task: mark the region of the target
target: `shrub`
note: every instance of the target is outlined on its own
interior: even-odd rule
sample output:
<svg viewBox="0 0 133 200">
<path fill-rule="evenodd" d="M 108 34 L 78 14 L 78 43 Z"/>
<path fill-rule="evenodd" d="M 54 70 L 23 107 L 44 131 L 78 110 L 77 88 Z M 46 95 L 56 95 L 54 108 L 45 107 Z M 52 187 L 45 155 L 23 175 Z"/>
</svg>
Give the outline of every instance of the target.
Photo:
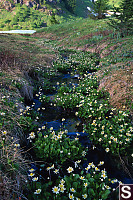
<svg viewBox="0 0 133 200">
<path fill-rule="evenodd" d="M 114 28 L 121 33 L 121 36 L 128 35 L 128 34 L 132 34 L 133 32 L 133 16 L 132 12 L 133 4 L 133 0 L 123 0 L 120 5 L 119 7 L 115 7 L 113 8 L 114 14 L 114 18 L 112 19 L 110 19 L 110 23 L 109 24 Z"/>
</svg>

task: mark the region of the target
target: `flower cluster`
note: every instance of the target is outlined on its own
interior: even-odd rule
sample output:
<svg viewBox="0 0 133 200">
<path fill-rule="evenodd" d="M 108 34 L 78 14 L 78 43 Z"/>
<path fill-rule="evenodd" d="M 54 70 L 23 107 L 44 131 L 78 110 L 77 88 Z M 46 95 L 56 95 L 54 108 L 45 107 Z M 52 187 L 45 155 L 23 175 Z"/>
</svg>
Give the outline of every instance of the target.
<svg viewBox="0 0 133 200">
<path fill-rule="evenodd" d="M 96 144 L 100 144 L 104 148 L 107 153 L 109 152 L 116 155 L 120 153 L 125 154 L 127 147 L 131 144 L 132 138 L 132 131 L 131 121 L 129 117 L 129 113 L 125 111 L 117 111 L 116 108 L 111 108 L 109 104 L 109 96 L 107 92 L 101 91 L 97 91 L 98 84 L 97 77 L 93 75 L 94 76 L 87 74 L 83 74 L 85 75 L 80 77 L 79 82 L 77 86 L 70 87 L 67 85 L 62 86 L 58 89 L 58 93 L 56 97 L 56 104 L 65 108 L 69 108 L 74 111 L 76 110 L 75 115 L 78 116 L 84 120 L 90 122 L 86 124 L 85 129 L 88 134 L 89 138 Z"/>
<path fill-rule="evenodd" d="M 63 178 L 58 180 L 58 184 L 57 184 L 52 187 L 52 191 L 55 199 L 59 199 L 60 200 L 64 198 L 65 197 L 67 197 L 67 199 L 87 199 L 88 195 L 91 200 L 95 198 L 106 199 L 110 193 L 111 188 L 109 185 L 115 181 L 115 183 L 119 181 L 115 180 L 108 179 L 107 173 L 104 168 L 104 170 L 100 170 L 100 168 L 98 170 L 98 167 L 93 164 L 95 163 L 89 163 L 87 167 L 86 166 L 85 171 L 81 171 L 81 174 L 77 174 L 73 173 L 74 169 L 72 169 L 74 168 L 69 166 L 67 170 L 69 174 Z M 99 167 L 105 163 L 102 161 L 98 164 Z M 93 183 L 95 182 L 96 184 Z M 89 169 L 89 173 L 88 171 Z M 98 184 L 98 188 L 97 186 Z M 97 195 L 98 193 L 98 197 Z"/>
<path fill-rule="evenodd" d="M 35 146 L 36 144 L 35 150 L 36 154 L 45 161 L 49 161 L 49 162 L 53 163 L 53 161 L 59 163 L 59 164 L 64 162 L 68 159 L 75 161 L 75 160 L 83 158 L 85 155 L 84 147 L 82 147 L 79 141 L 70 139 L 67 135 L 68 130 L 64 130 L 54 131 L 53 128 L 52 126 L 50 129 L 42 130 L 43 131 L 38 133 L 38 137 L 35 140 Z"/>
</svg>

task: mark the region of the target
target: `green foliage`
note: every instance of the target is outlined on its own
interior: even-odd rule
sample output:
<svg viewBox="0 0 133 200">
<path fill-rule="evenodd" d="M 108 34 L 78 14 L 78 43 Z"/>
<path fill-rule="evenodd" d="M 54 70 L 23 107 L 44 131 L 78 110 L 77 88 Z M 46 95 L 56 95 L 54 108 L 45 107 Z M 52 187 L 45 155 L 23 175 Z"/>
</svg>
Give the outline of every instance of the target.
<svg viewBox="0 0 133 200">
<path fill-rule="evenodd" d="M 118 156 L 120 152 L 120 154 L 126 154 L 127 149 L 131 144 L 132 138 L 131 131 L 132 133 L 131 123 L 131 119 L 127 118 L 129 114 L 121 111 L 116 115 L 113 108 L 111 109 L 107 100 L 109 96 L 101 91 L 97 92 L 97 88 L 98 84 L 96 78 L 86 75 L 86 77 L 81 80 L 76 88 L 75 87 L 61 86 L 58 91 L 58 96 L 57 94 L 56 101 L 57 105 L 61 106 L 65 109 L 68 108 L 74 111 L 76 110 L 75 115 L 78 116 L 88 122 L 86 126 L 86 131 L 89 135 L 90 140 L 91 140 L 96 144 L 100 144 L 107 152 L 109 151 L 113 154 Z"/>
<path fill-rule="evenodd" d="M 91 54 L 87 52 L 77 52 L 79 51 L 71 53 L 70 54 L 67 58 L 68 59 L 63 59 L 60 57 L 56 59 L 53 63 L 53 67 L 60 72 L 65 73 L 69 71 L 70 71 L 70 69 L 74 72 L 76 71 L 81 73 L 88 72 L 95 72 L 99 69 L 98 65 L 99 61 L 99 59 L 95 53 Z"/>
<path fill-rule="evenodd" d="M 126 36 L 124 35 L 132 34 L 133 32 L 133 16 L 132 12 L 133 4 L 133 0 L 123 0 L 120 5 L 119 7 L 115 7 L 113 8 L 114 14 L 114 18 L 112 19 L 110 19 L 110 25 L 115 28 L 115 29 L 121 33 L 121 36 Z"/>
<path fill-rule="evenodd" d="M 71 12 L 74 13 L 76 5 L 76 0 L 63 0 L 67 9 Z"/>
<path fill-rule="evenodd" d="M 50 19 L 51 24 L 58 24 L 60 23 L 56 20 L 55 16 L 55 13 L 53 12 Z"/>
<path fill-rule="evenodd" d="M 109 94 L 103 90 L 97 91 L 98 86 L 98 82 L 97 77 L 93 75 L 87 74 L 87 68 L 83 72 L 84 67 L 83 63 L 84 57 L 86 61 L 86 67 L 92 55 L 90 55 L 87 60 L 83 52 L 81 52 L 81 56 L 78 52 L 76 57 L 75 54 L 70 54 L 67 61 L 69 67 L 69 62 L 71 63 L 72 69 L 77 70 L 80 75 L 85 72 L 79 79 L 77 86 L 68 84 L 62 84 L 60 88 L 58 89 L 58 93 L 55 98 L 57 105 L 62 107 L 65 109 L 70 109 L 75 112 L 75 115 L 78 116 L 86 122 L 86 131 L 88 134 L 90 139 L 96 144 L 100 144 L 104 148 L 106 152 L 110 152 L 117 156 L 120 154 L 126 154 L 127 149 L 131 144 L 132 140 L 132 136 L 131 134 L 132 130 L 131 125 L 131 120 L 132 119 L 128 118 L 129 114 L 128 112 L 124 112 L 120 111 L 118 113 L 114 112 L 114 109 L 109 106 Z M 95 63 L 95 58 L 91 61 Z M 88 72 L 90 69 L 88 66 Z M 80 62 L 82 63 L 80 66 Z"/>
<path fill-rule="evenodd" d="M 4 9 L 1 10 L 0 19 L 0 28 L 4 30 L 8 30 L 17 28 L 18 29 L 38 29 L 47 26 L 51 26 L 51 25 L 60 23 L 64 22 L 68 20 L 72 20 L 77 18 L 79 17 L 73 16 L 71 12 L 66 9 L 64 4 L 58 2 L 57 5 L 59 6 L 56 6 L 52 3 L 47 2 L 49 1 L 37 1 L 42 7 L 45 6 L 47 7 L 46 12 L 43 12 L 39 10 L 36 10 L 36 6 L 35 4 L 33 8 L 30 8 L 25 5 L 15 4 L 15 8 L 13 11 L 9 12 Z M 71 4 L 68 0 L 68 6 L 70 3 L 72 10 L 74 7 L 74 5 L 72 1 Z M 65 11 L 64 12 L 60 14 L 56 14 L 58 13 L 58 9 L 61 10 Z M 52 16 L 50 15 L 49 14 L 49 10 L 53 12 Z"/>
<path fill-rule="evenodd" d="M 98 19 L 100 19 L 104 18 L 104 14 L 108 9 L 108 0 L 97 0 L 94 4 L 94 12 L 98 14 Z"/>
<path fill-rule="evenodd" d="M 109 5 L 118 7 L 121 1 L 122 0 L 109 0 Z"/>
<path fill-rule="evenodd" d="M 32 200 L 40 199 L 41 200 L 48 199 L 46 200 L 56 199 L 61 200 L 70 199 L 69 194 L 75 198 L 85 199 L 84 195 L 88 195 L 87 200 L 108 199 L 111 189 L 106 172 L 97 168 L 91 162 L 85 170 L 82 164 L 79 164 L 83 157 L 83 148 L 77 138 L 72 140 L 68 136 L 66 131 L 62 132 L 61 130 L 57 132 L 53 130 L 44 130 L 44 127 L 40 127 L 42 123 L 41 118 L 43 111 L 46 107 L 39 107 L 36 111 L 33 109 L 34 105 L 28 107 L 20 113 L 20 115 L 16 121 L 14 113 L 13 112 L 9 113 L 9 108 L 5 111 L 3 110 L 3 106 L 15 106 L 15 103 L 9 101 L 11 97 L 6 98 L 4 97 L 2 101 L 2 107 L 0 123 L 0 129 L 4 124 L 4 128 L 11 128 L 15 121 L 18 123 L 23 130 L 23 135 L 27 136 L 28 132 L 31 140 L 33 138 L 33 146 L 36 153 L 35 158 L 38 169 L 36 175 L 41 180 L 34 182 L 33 177 L 29 177 L 30 183 L 25 185 L 28 189 L 28 195 L 27 199 Z M 54 76 L 57 72 L 61 72 L 65 73 L 69 71 L 73 77 L 73 75 L 79 75 L 76 80 L 74 79 L 75 84 L 62 84 L 58 90 L 58 94 L 55 98 L 57 105 L 61 106 L 65 109 L 72 110 L 75 115 L 81 118 L 85 125 L 83 130 L 88 134 L 91 141 L 95 144 L 102 147 L 105 151 L 117 156 L 120 154 L 125 156 L 132 140 L 132 129 L 130 121 L 130 116 L 128 112 L 118 111 L 111 107 L 108 100 L 109 94 L 103 90 L 97 91 L 99 83 L 95 74 L 99 68 L 99 56 L 95 54 L 70 50 L 70 52 L 63 50 L 59 52 L 68 58 L 63 59 L 59 56 L 57 60 L 54 61 L 47 74 L 39 64 L 38 70 L 38 74 L 34 73 L 34 77 L 38 77 L 41 79 L 43 87 L 43 92 L 41 88 L 36 96 L 41 103 L 41 106 L 45 105 L 45 106 L 49 105 L 50 97 L 43 94 L 54 90 L 53 85 L 49 78 Z M 94 23 L 98 26 L 101 21 L 98 22 L 81 20 L 76 23 L 69 23 L 58 26 L 56 25 L 46 30 L 62 35 L 67 34 L 73 35 L 82 32 L 86 35 L 90 30 L 93 31 Z M 16 154 L 16 149 L 11 158 L 11 152 L 4 154 L 7 161 L 7 165 L 0 164 L 0 169 L 8 170 L 8 176 L 10 171 L 18 171 L 20 168 L 23 161 L 18 163 L 13 159 Z M 6 150 L 9 145 L 2 142 L 5 135 L 3 135 L 0 144 L 0 149 L 3 154 L 3 149 Z M 124 59 L 129 59 L 132 52 L 124 50 L 126 51 L 120 53 Z M 120 59 L 114 51 L 115 55 L 109 55 L 113 64 L 115 63 Z M 55 43 L 43 38 L 39 41 L 48 46 Z M 21 89 L 21 85 L 19 82 L 13 81 L 11 85 Z M 67 169 L 69 165 L 73 167 L 74 173 L 68 173 Z M 55 194 L 53 189 L 56 185 L 60 191 L 56 194 Z M 33 193 L 41 187 L 41 192 L 37 194 Z M 40 82 L 38 81 L 37 89 L 40 87 Z M 89 23 L 89 29 L 85 25 Z M 72 193 L 72 187 L 76 192 Z M 4 76 L 2 71 L 0 76 Z M 60 185 L 63 181 L 63 187 Z M 8 19 L 6 23 L 10 23 Z M 107 65 L 111 65 L 109 61 Z M 34 131 L 31 135 L 30 131 Z M 131 150 L 130 155 L 133 154 Z M 42 166 L 38 164 L 43 163 Z M 117 60 L 112 60 L 117 58 Z"/>
<path fill-rule="evenodd" d="M 33 10 L 33 8 L 30 8 L 25 5 L 22 6 L 18 5 L 17 5 L 15 9 L 15 15 L 11 14 L 6 11 L 3 10 L 2 12 L 2 16 L 4 16 L 6 13 L 5 19 L 1 21 L 1 18 L 0 21 L 1 29 L 3 26 L 3 28 L 8 30 L 9 29 L 34 29 L 39 28 L 44 26 L 45 19 L 41 16 L 44 16 L 36 10 Z"/>
<path fill-rule="evenodd" d="M 63 177 L 61 177 L 57 179 L 55 184 L 52 184 L 49 188 L 51 189 L 47 194 L 47 199 L 49 199 L 48 197 L 49 197 L 56 200 L 58 199 L 60 200 L 74 199 L 82 199 L 95 200 L 99 199 L 99 198 L 103 200 L 107 199 L 110 193 L 110 189 L 111 189 L 109 186 L 110 184 L 108 180 L 107 174 L 105 170 L 99 171 L 101 170 L 92 163 L 89 163 L 88 167 L 84 169 L 86 170 L 84 172 L 83 170 L 79 173 L 70 173 L 70 175 L 67 175 Z M 41 197 L 42 196 L 46 195 L 44 189 L 42 191 Z M 105 177 L 103 181 L 102 183 L 101 179 L 103 176 Z M 89 174 L 88 172 L 89 169 Z M 48 187 L 47 190 L 48 191 Z"/>
<path fill-rule="evenodd" d="M 48 130 L 43 132 L 43 134 L 41 133 L 38 134 L 38 138 L 35 139 L 35 147 L 36 145 L 35 151 L 38 157 L 42 158 L 44 162 L 45 161 L 51 163 L 56 163 L 60 164 L 70 159 L 74 161 L 78 160 L 76 159 L 81 159 L 82 157 L 83 148 L 79 142 L 75 140 L 71 140 L 71 139 L 67 137 L 66 131 L 59 130 L 61 131 L 56 132 L 52 129 L 53 130 Z"/>
</svg>

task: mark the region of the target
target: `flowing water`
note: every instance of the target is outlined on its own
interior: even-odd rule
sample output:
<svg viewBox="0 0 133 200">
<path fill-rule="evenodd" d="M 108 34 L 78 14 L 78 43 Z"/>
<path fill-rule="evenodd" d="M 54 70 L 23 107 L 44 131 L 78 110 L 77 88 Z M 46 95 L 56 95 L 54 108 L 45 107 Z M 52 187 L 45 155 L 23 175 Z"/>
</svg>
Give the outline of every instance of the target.
<svg viewBox="0 0 133 200">
<path fill-rule="evenodd" d="M 64 110 L 52 104 L 48 106 L 45 109 L 42 114 L 43 124 L 41 125 L 46 125 L 47 128 L 53 127 L 55 131 L 56 130 L 65 125 L 65 127 L 68 131 L 68 136 L 72 138 L 76 137 L 76 133 L 80 133 L 80 137 L 79 139 L 82 145 L 83 145 L 89 148 L 93 146 L 92 142 L 88 138 L 86 133 L 83 133 L 83 127 L 82 123 L 84 123 L 79 118 L 74 116 L 73 114 L 65 112 Z M 100 161 L 104 161 L 104 166 L 110 178 L 116 178 L 126 184 L 133 184 L 133 180 L 123 171 L 122 171 L 117 168 L 116 167 L 113 162 L 114 162 L 102 149 L 97 147 L 98 148 L 92 148 L 88 151 L 87 156 L 87 160 L 88 161 L 84 162 L 84 167 L 90 162 L 94 162 L 94 164 L 98 164 Z M 73 76 L 71 76 L 69 72 L 68 74 L 64 74 L 56 76 L 50 80 L 55 85 L 55 87 L 58 88 L 57 84 L 57 80 L 60 84 L 64 82 L 70 85 L 75 85 L 75 87 L 78 83 L 78 79 L 79 75 L 77 74 Z M 38 99 L 34 99 L 35 105 L 34 109 L 37 109 L 41 104 Z M 52 94 L 47 94 L 47 96 L 49 96 L 51 100 L 54 99 L 55 92 Z M 66 118 L 64 122 L 62 122 L 62 118 Z"/>
</svg>

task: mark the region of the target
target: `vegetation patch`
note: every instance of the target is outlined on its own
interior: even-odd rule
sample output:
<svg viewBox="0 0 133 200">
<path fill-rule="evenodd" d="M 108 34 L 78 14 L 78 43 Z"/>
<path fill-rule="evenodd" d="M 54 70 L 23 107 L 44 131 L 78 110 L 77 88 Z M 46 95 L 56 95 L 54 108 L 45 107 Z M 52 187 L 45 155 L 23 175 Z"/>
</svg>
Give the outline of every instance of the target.
<svg viewBox="0 0 133 200">
<path fill-rule="evenodd" d="M 0 76 L 1 100 L 0 127 L 1 131 L 0 140 L 0 167 L 1 171 L 0 178 L 0 188 L 2 184 L 2 199 L 6 196 L 10 199 L 26 199 L 31 200 L 42 199 L 86 199 L 90 200 L 99 199 L 118 199 L 118 186 L 126 176 L 131 183 L 133 171 L 132 166 L 133 159 L 132 148 L 132 87 L 132 53 L 131 40 L 132 36 L 128 35 L 122 35 L 120 30 L 112 29 L 107 23 L 108 19 L 95 20 L 87 18 L 55 25 L 41 29 L 35 34 L 31 36 L 13 35 L 0 35 L 1 46 L 0 53 Z M 120 171 L 120 175 L 114 172 L 109 168 Z M 70 117 L 72 120 L 72 127 L 69 126 Z"/>
</svg>

